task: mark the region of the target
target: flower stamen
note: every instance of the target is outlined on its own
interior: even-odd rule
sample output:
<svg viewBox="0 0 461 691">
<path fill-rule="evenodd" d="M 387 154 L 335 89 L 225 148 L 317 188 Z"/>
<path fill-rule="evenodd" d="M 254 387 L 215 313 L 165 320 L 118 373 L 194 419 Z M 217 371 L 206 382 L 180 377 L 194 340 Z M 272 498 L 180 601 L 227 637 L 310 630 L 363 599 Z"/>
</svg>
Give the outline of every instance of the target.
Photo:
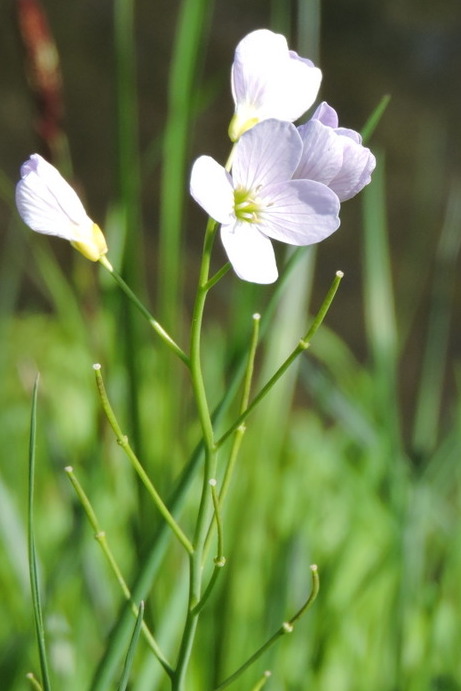
<svg viewBox="0 0 461 691">
<path fill-rule="evenodd" d="M 239 220 L 251 223 L 260 223 L 261 221 L 260 214 L 262 207 L 260 200 L 255 196 L 252 190 L 248 190 L 241 188 L 236 188 L 234 191 L 234 211 L 236 216 Z"/>
</svg>

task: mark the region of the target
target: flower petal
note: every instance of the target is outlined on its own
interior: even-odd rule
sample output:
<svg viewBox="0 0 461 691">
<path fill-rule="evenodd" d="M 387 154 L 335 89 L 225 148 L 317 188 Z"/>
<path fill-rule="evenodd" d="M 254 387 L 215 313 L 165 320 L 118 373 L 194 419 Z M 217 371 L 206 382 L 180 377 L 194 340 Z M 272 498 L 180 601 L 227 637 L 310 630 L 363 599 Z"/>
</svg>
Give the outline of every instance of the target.
<svg viewBox="0 0 461 691">
<path fill-rule="evenodd" d="M 274 283 L 278 276 L 274 251 L 270 240 L 257 230 L 255 226 L 249 223 L 238 222 L 233 225 L 225 225 L 221 227 L 221 239 L 228 257 L 237 275 L 242 279 L 253 283 L 264 284 Z"/>
<path fill-rule="evenodd" d="M 302 143 L 295 126 L 288 122 L 270 119 L 257 125 L 243 135 L 237 144 L 235 154 L 232 171 L 233 184 L 235 188 L 241 187 L 248 190 L 256 190 L 262 186 L 291 179 L 300 159 L 302 151 Z"/>
<path fill-rule="evenodd" d="M 236 119 L 232 124 L 235 140 L 250 126 L 260 121 L 270 118 L 293 121 L 301 116 L 312 104 L 316 99 L 322 78 L 321 71 L 309 60 L 301 58 L 293 51 L 288 50 L 286 39 L 282 35 L 264 29 L 251 32 L 238 44 L 231 73 L 231 86 L 236 109 Z"/>
<path fill-rule="evenodd" d="M 343 162 L 341 168 L 333 179 L 329 182 L 329 186 L 338 196 L 341 201 L 345 201 L 353 197 L 371 181 L 371 175 L 376 165 L 376 159 L 369 149 L 356 142 L 348 136 L 344 136 L 338 135 L 338 139 L 343 147 Z"/>
<path fill-rule="evenodd" d="M 300 57 L 295 51 L 289 51 L 289 61 L 274 74 L 270 89 L 267 89 L 264 105 L 261 109 L 260 119 L 272 117 L 293 122 L 302 116 L 312 105 L 317 97 L 322 79 L 322 73 L 310 60 Z"/>
<path fill-rule="evenodd" d="M 243 38 L 237 46 L 231 71 L 231 87 L 234 100 L 236 106 L 247 103 L 259 108 L 263 105 L 267 89 L 270 85 L 272 78 L 280 63 L 284 64 L 288 57 L 288 47 L 285 37 L 265 29 L 261 29 L 252 32 Z"/>
<path fill-rule="evenodd" d="M 231 178 L 225 169 L 212 158 L 208 156 L 201 156 L 194 162 L 191 173 L 190 184 L 190 193 L 195 200 L 207 213 L 212 218 L 220 223 L 229 223 L 233 215 L 234 196 Z"/>
<path fill-rule="evenodd" d="M 318 120 L 328 127 L 334 128 L 338 128 L 338 117 L 337 113 L 327 102 L 323 101 L 316 109 L 313 114 L 312 117 L 313 120 Z"/>
<path fill-rule="evenodd" d="M 293 180 L 288 182 L 270 186 L 264 189 L 263 198 L 265 209 L 260 214 L 262 222 L 258 226 L 262 233 L 269 237 L 289 244 L 302 246 L 311 244 L 321 241 L 335 231 L 340 226 L 339 213 L 340 203 L 338 197 L 330 188 L 323 184 L 312 180 Z"/>
<path fill-rule="evenodd" d="M 316 110 L 311 120 L 298 128 L 303 144 L 303 151 L 301 159 L 294 176 L 296 178 L 317 180 L 329 186 L 337 195 L 341 201 L 345 201 L 356 195 L 371 179 L 371 174 L 376 164 L 375 158 L 368 148 L 362 146 L 362 139 L 360 134 L 354 130 L 345 128 L 337 128 L 338 120 L 336 112 L 324 101 Z"/>
<path fill-rule="evenodd" d="M 16 187 L 16 202 L 18 210 L 23 220 L 31 229 L 44 234 L 54 235 L 75 242 L 84 241 L 92 231 L 93 222 L 88 216 L 77 194 L 54 167 L 37 154 L 33 154 L 21 167 L 21 178 Z"/>
<path fill-rule="evenodd" d="M 313 119 L 297 128 L 303 143 L 303 149 L 301 159 L 293 177 L 299 179 L 309 179 L 329 185 L 330 181 L 339 173 L 342 165 L 344 148 L 335 130 L 322 124 L 319 120 Z"/>
</svg>

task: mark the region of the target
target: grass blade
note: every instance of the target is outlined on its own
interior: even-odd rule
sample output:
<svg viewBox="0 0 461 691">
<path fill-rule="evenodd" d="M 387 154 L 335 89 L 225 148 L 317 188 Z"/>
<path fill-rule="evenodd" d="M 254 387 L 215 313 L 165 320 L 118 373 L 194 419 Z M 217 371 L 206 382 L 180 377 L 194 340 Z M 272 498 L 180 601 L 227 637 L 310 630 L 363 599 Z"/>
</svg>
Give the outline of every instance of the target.
<svg viewBox="0 0 461 691">
<path fill-rule="evenodd" d="M 385 201 L 385 168 L 383 156 L 377 156 L 378 162 L 372 183 L 363 190 L 364 220 L 364 310 L 368 344 L 373 363 L 377 407 L 376 414 L 389 431 L 389 439 L 394 449 L 400 448 L 400 428 L 398 416 L 397 383 L 398 340 L 387 224 Z"/>
<path fill-rule="evenodd" d="M 181 284 L 180 268 L 181 254 L 181 235 L 186 184 L 186 164 L 194 106 L 194 96 L 197 89 L 197 76 L 199 59 L 206 41 L 209 14 L 213 4 L 211 0 L 184 0 L 181 5 L 169 80 L 168 117 L 164 137 L 161 194 L 159 258 L 158 265 L 163 268 L 159 275 L 159 294 L 160 298 L 159 313 L 168 330 L 177 322 L 178 308 L 178 300 Z"/>
<path fill-rule="evenodd" d="M 42 611 L 42 605 L 38 577 L 38 572 L 35 543 L 34 520 L 34 488 L 35 466 L 36 432 L 36 423 L 37 401 L 39 379 L 39 375 L 37 375 L 34 386 L 32 400 L 29 455 L 29 494 L 28 517 L 28 546 L 30 579 L 32 599 L 36 632 L 42 679 L 43 691 L 50 691 L 51 687 L 48 669 L 45 641 L 45 634 Z"/>
<path fill-rule="evenodd" d="M 144 613 L 144 603 L 142 600 L 139 605 L 137 618 L 135 626 L 128 650 L 123 671 L 122 678 L 117 691 L 125 691 L 127 687 L 131 670 L 135 652 L 136 650 L 142 625 Z"/>
<path fill-rule="evenodd" d="M 418 401 L 414 425 L 413 442 L 416 453 L 426 455 L 432 452 L 436 444 L 443 391 L 451 312 L 457 260 L 460 248 L 461 238 L 459 231 L 461 218 L 460 181 L 456 180 L 452 185 L 449 195 L 445 220 L 437 250 L 428 333 L 417 400 Z"/>
<path fill-rule="evenodd" d="M 363 143 L 366 143 L 370 139 L 372 135 L 379 123 L 390 101 L 390 95 L 384 95 L 366 122 L 362 130 L 362 135 Z"/>
</svg>

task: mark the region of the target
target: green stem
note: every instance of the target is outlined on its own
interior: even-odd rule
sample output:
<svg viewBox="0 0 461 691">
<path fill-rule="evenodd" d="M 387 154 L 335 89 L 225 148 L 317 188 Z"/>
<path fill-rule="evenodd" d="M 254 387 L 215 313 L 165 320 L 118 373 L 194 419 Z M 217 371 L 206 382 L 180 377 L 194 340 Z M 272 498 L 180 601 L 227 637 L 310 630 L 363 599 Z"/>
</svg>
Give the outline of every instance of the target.
<svg viewBox="0 0 461 691">
<path fill-rule="evenodd" d="M 190 344 L 190 367 L 192 386 L 203 437 L 204 449 L 204 469 L 201 495 L 194 537 L 194 551 L 190 556 L 190 566 L 188 611 L 185 626 L 178 656 L 173 685 L 173 691 L 182 691 L 185 687 L 185 678 L 197 625 L 199 611 L 197 607 L 201 599 L 202 577 L 202 557 L 206 537 L 208 516 L 211 500 L 208 481 L 215 476 L 216 462 L 216 449 L 212 422 L 207 399 L 201 364 L 201 337 L 204 309 L 207 295 L 211 255 L 216 229 L 216 221 L 209 219 L 206 228 L 199 277 L 197 293 L 193 312 Z"/>
<path fill-rule="evenodd" d="M 268 670 L 266 670 L 261 677 L 253 687 L 250 691 L 260 691 L 264 687 L 268 680 L 271 676 L 271 672 Z"/>
<path fill-rule="evenodd" d="M 135 602 L 107 541 L 105 531 L 101 529 L 99 522 L 89 499 L 75 475 L 71 466 L 69 466 L 64 469 L 67 474 L 91 525 L 94 531 L 94 535 L 122 591 L 125 598 L 131 605 L 131 610 L 137 619 L 139 616 L 139 609 Z M 144 637 L 153 652 L 167 673 L 171 678 L 173 672 L 171 668 L 150 631 L 143 620 L 141 626 Z"/>
<path fill-rule="evenodd" d="M 254 363 L 259 335 L 260 320 L 261 318 L 259 314 L 253 314 L 253 327 L 250 345 L 245 372 L 244 378 L 242 395 L 239 413 L 243 414 L 248 406 L 254 369 Z M 224 474 L 222 485 L 219 494 L 219 506 L 222 507 L 232 478 L 241 444 L 246 428 L 243 423 L 236 429 Z M 210 540 L 211 540 L 214 517 L 209 527 L 205 544 L 205 553 L 207 552 Z M 218 517 L 219 513 L 215 510 L 216 520 Z"/>
<path fill-rule="evenodd" d="M 122 432 L 109 401 L 105 388 L 101 372 L 101 366 L 96 363 L 93 367 L 95 373 L 96 381 L 102 406 L 107 419 L 113 430 L 116 437 L 117 443 L 121 446 L 162 516 L 178 539 L 189 554 L 193 554 L 193 546 L 181 529 L 163 501 L 144 469 L 129 443 L 127 436 Z"/>
<path fill-rule="evenodd" d="M 32 686 L 35 691 L 43 691 L 43 688 L 33 674 L 34 673 L 29 673 L 25 675 L 27 679 L 31 684 Z"/>
<path fill-rule="evenodd" d="M 142 314 L 157 334 L 172 351 L 189 367 L 189 358 L 168 333 L 152 315 L 118 273 L 113 268 L 107 258 L 104 255 L 98 262 L 110 272 L 116 282 L 130 300 Z"/>
<path fill-rule="evenodd" d="M 211 489 L 214 512 L 217 528 L 217 534 L 218 538 L 217 543 L 217 555 L 215 559 L 215 564 L 221 567 L 225 564 L 224 550 L 223 545 L 223 532 L 221 516 L 220 511 L 220 503 L 215 489 L 216 485 L 216 480 L 212 479 L 209 482 Z"/>
<path fill-rule="evenodd" d="M 312 585 L 311 592 L 305 603 L 291 619 L 283 623 L 275 633 L 238 669 L 224 681 L 216 687 L 215 691 L 222 689 L 228 686 L 234 681 L 247 669 L 269 648 L 283 636 L 293 631 L 294 625 L 299 618 L 311 607 L 317 596 L 319 591 L 319 578 L 316 564 L 311 566 Z"/>
<path fill-rule="evenodd" d="M 216 273 L 216 274 L 209 279 L 206 285 L 206 290 L 208 291 L 230 270 L 230 263 L 228 262 L 219 270 Z"/>
<path fill-rule="evenodd" d="M 219 448 L 225 441 L 245 420 L 254 409 L 269 392 L 299 355 L 309 348 L 311 341 L 324 319 L 331 305 L 344 274 L 338 270 L 321 307 L 308 331 L 300 341 L 296 347 L 275 373 L 259 392 L 248 406 L 238 417 L 234 422 L 215 444 Z"/>
<path fill-rule="evenodd" d="M 209 597 L 222 570 L 225 565 L 226 561 L 223 548 L 223 534 L 222 523 L 220 513 L 220 506 L 218 497 L 216 491 L 216 480 L 212 478 L 209 482 L 211 489 L 214 512 L 214 516 L 216 521 L 218 538 L 217 549 L 217 555 L 214 560 L 215 565 L 212 575 L 200 601 L 194 611 L 197 616 L 203 608 Z M 210 533 L 208 533 L 205 543 L 205 551 L 206 549 L 206 544 Z"/>
</svg>

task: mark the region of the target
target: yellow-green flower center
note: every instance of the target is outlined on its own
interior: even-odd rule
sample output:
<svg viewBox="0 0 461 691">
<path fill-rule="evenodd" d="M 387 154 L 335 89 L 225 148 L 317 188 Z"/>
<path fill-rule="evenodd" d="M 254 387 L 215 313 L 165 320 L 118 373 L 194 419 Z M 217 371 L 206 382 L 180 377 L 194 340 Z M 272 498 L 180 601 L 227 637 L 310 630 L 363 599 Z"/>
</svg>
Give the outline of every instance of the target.
<svg viewBox="0 0 461 691">
<path fill-rule="evenodd" d="M 262 208 L 261 202 L 255 195 L 253 190 L 248 190 L 241 188 L 236 188 L 234 191 L 234 209 L 237 219 L 243 221 L 251 223 L 257 223 L 261 222 L 259 215 Z"/>
</svg>

